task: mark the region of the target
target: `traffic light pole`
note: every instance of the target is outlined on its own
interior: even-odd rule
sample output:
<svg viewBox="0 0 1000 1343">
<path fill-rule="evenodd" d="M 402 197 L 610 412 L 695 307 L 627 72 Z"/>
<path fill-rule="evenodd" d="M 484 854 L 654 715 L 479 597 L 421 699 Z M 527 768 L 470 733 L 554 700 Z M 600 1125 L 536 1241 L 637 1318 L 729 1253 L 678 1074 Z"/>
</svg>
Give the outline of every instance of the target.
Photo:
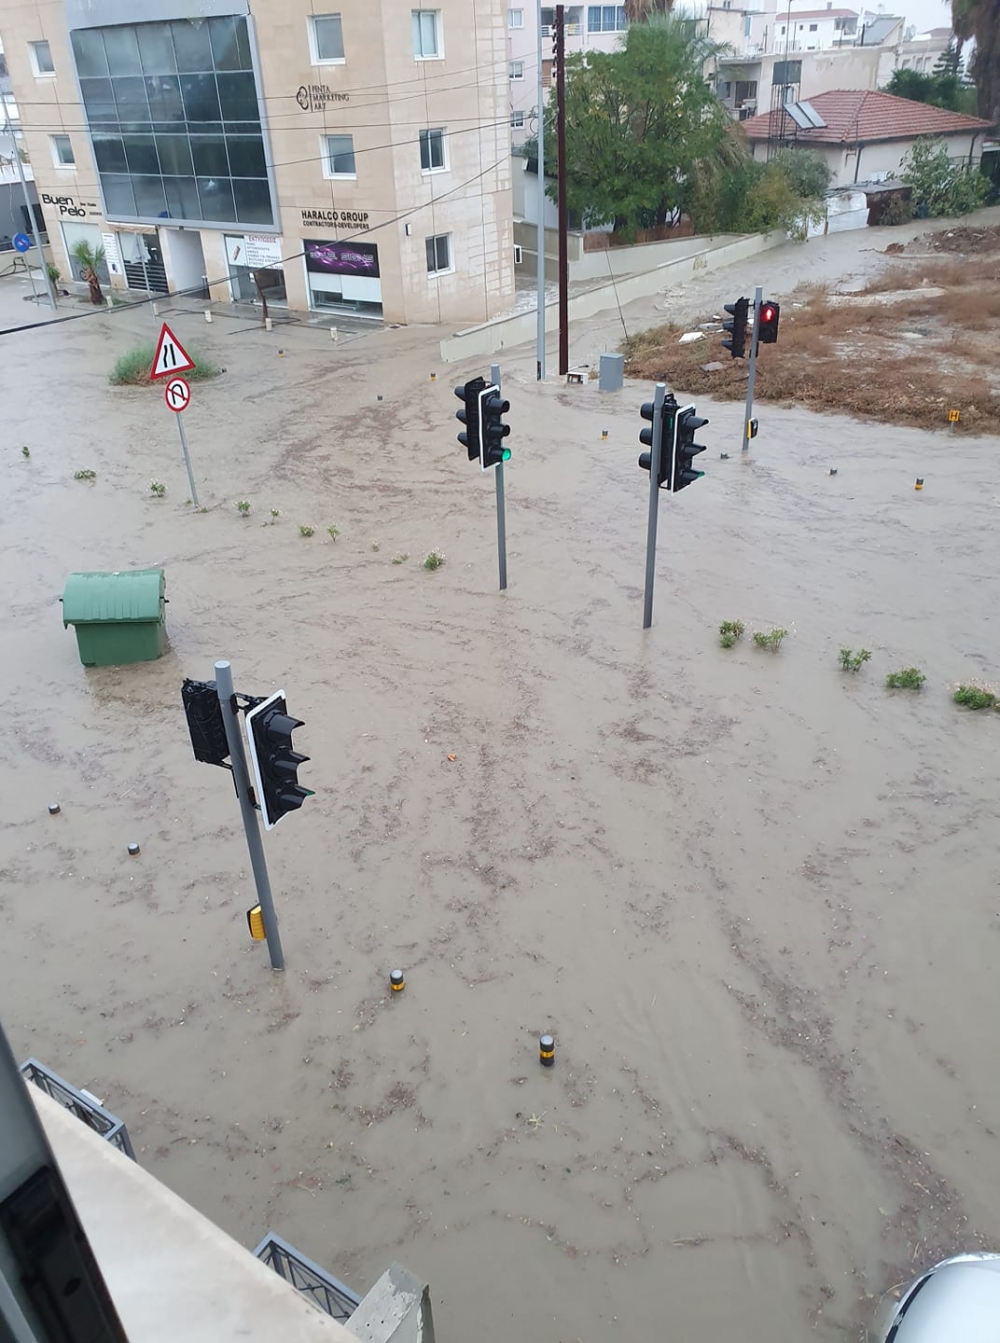
<svg viewBox="0 0 1000 1343">
<path fill-rule="evenodd" d="M 643 629 L 648 629 L 652 623 L 652 616 L 658 510 L 660 461 L 661 455 L 661 425 L 666 389 L 665 384 L 657 383 L 655 387 L 654 406 L 654 417 L 652 427 L 652 440 L 650 448 L 650 490 L 647 541 Z"/>
<path fill-rule="evenodd" d="M 762 300 L 762 289 L 759 285 L 755 290 L 753 322 L 752 326 L 751 347 L 748 374 L 748 381 L 741 449 L 744 452 L 748 451 L 751 439 L 750 430 L 754 397 L 755 379 Z"/>
<path fill-rule="evenodd" d="M 494 469 L 495 474 L 498 555 L 499 573 L 499 589 L 502 591 L 507 589 L 507 571 L 504 482 L 504 466 L 501 460 Z M 500 365 L 491 365 L 490 381 L 500 389 Z"/>
<path fill-rule="evenodd" d="M 240 804 L 246 839 L 265 931 L 272 969 L 284 970 L 284 960 L 257 815 L 251 799 L 250 785 L 233 684 L 231 665 L 226 659 L 215 662 L 216 686 L 226 732 L 235 785 Z"/>
</svg>

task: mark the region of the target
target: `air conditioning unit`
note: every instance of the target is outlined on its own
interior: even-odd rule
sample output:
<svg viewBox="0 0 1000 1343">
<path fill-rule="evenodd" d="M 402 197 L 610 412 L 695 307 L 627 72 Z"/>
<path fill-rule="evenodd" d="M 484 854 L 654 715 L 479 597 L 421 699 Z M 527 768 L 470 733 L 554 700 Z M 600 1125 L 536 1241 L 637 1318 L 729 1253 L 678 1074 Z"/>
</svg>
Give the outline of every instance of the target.
<svg viewBox="0 0 1000 1343">
<path fill-rule="evenodd" d="M 582 24 L 578 23 L 565 24 L 565 34 L 571 36 L 577 36 L 581 35 L 583 28 Z"/>
<path fill-rule="evenodd" d="M 746 98 L 741 105 L 742 108 L 747 109 L 755 110 L 757 106 L 757 98 Z"/>
<path fill-rule="evenodd" d="M 515 266 L 521 265 L 523 260 L 523 249 L 521 245 L 513 244 L 514 262 Z"/>
</svg>

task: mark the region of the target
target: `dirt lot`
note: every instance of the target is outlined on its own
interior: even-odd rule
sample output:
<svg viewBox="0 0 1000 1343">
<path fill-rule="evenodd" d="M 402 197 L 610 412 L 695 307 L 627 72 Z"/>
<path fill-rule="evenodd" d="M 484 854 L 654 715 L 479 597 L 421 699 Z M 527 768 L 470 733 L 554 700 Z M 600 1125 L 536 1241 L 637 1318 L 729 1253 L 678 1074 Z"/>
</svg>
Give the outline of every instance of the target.
<svg viewBox="0 0 1000 1343">
<path fill-rule="evenodd" d="M 1000 226 L 935 231 L 905 244 L 889 244 L 883 273 L 843 295 L 840 286 L 803 285 L 782 304 L 778 344 L 760 347 L 755 395 L 757 401 L 846 412 L 868 419 L 932 429 L 945 425 L 949 409 L 960 410 L 959 434 L 994 433 L 1000 421 L 1000 374 L 990 333 L 1000 324 Z M 671 324 L 643 332 L 624 343 L 628 375 L 683 386 L 686 392 L 744 399 L 748 366 L 721 348 L 722 333 L 706 311 L 707 339 L 681 345 L 678 340 L 690 326 Z"/>
<path fill-rule="evenodd" d="M 174 423 L 156 390 L 108 388 L 112 358 L 150 331 L 149 317 L 126 311 L 6 340 L 0 550 L 5 568 L 0 906 L 4 927 L 0 1014 L 15 1046 L 99 1095 L 127 1122 L 142 1163 L 249 1246 L 270 1227 L 363 1292 L 395 1257 L 430 1280 L 440 1343 L 594 1343 L 647 1336 L 770 1343 L 860 1340 L 881 1295 L 940 1254 L 1000 1243 L 1000 1214 L 987 1173 L 998 1161 L 997 1009 L 999 716 L 963 713 L 949 699 L 955 681 L 996 677 L 1000 640 L 988 583 L 998 566 L 997 438 L 964 439 L 769 406 L 752 453 L 738 455 L 739 406 L 706 398 L 706 480 L 663 504 L 654 629 L 641 631 L 646 479 L 636 468 L 639 394 L 535 384 L 529 350 L 504 365 L 514 454 L 507 476 L 510 590 L 497 593 L 492 488 L 457 447 L 452 384 L 483 370 L 439 365 L 434 331 L 376 331 L 335 346 L 323 331 L 258 329 L 178 311 L 176 330 L 228 370 L 196 391 L 186 424 L 205 514 L 190 508 Z M 230 780 L 192 758 L 179 699 L 183 676 L 206 677 L 223 655 L 247 694 L 285 687 L 316 796 L 265 840 L 289 968 L 277 977 L 245 930 L 252 885 Z M 68 572 L 165 564 L 171 651 L 161 662 L 84 671 L 57 602 Z M 720 619 L 791 631 L 778 654 L 717 644 Z M 922 692 L 886 692 L 885 673 L 914 663 L 928 674 Z M 874 650 L 857 677 L 838 670 L 842 644 Z M 556 1068 L 538 1068 L 537 1035 L 555 1032 Z M 4 326 L 25 310 L 17 291 L 0 286 Z M 406 992 L 390 1001 L 391 966 L 405 968 Z M 432 547 L 448 557 L 433 574 L 418 563 Z"/>
</svg>

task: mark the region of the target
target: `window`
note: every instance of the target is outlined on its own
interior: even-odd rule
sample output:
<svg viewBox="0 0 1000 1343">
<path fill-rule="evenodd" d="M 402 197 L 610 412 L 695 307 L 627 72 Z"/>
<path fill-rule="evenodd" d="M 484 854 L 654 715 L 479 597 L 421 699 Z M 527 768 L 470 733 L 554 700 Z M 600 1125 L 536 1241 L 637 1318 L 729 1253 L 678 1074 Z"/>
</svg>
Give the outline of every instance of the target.
<svg viewBox="0 0 1000 1343">
<path fill-rule="evenodd" d="M 414 59 L 436 59 L 442 56 L 440 36 L 440 10 L 411 10 L 412 20 Z"/>
<path fill-rule="evenodd" d="M 588 15 L 587 24 L 589 32 L 614 32 L 623 31 L 626 27 L 625 6 L 588 6 Z"/>
<path fill-rule="evenodd" d="M 326 153 L 324 171 L 326 177 L 355 177 L 356 173 L 354 148 L 352 135 L 325 136 Z"/>
<path fill-rule="evenodd" d="M 818 24 L 814 23 L 809 25 L 808 32 L 816 32 L 818 29 Z"/>
<path fill-rule="evenodd" d="M 337 14 L 311 16 L 309 24 L 309 35 L 312 64 L 339 63 L 344 61 L 344 54 L 341 15 Z"/>
<path fill-rule="evenodd" d="M 35 41 L 28 43 L 30 58 L 33 72 L 36 77 L 54 75 L 55 71 L 48 41 Z"/>
<path fill-rule="evenodd" d="M 525 115 L 523 110 L 511 111 L 510 124 L 511 129 L 523 129 L 525 124 Z"/>
<path fill-rule="evenodd" d="M 427 273 L 431 276 L 448 272 L 452 269 L 451 254 L 450 234 L 431 236 L 425 240 L 427 265 Z"/>
<path fill-rule="evenodd" d="M 508 24 L 511 29 L 523 29 L 523 9 L 517 8 L 518 9 L 511 8 L 508 12 Z"/>
<path fill-rule="evenodd" d="M 524 77 L 524 62 L 521 60 L 509 62 L 509 79 L 513 81 L 521 81 Z"/>
<path fill-rule="evenodd" d="M 447 168 L 445 149 L 445 136 L 444 129 L 439 129 L 420 130 L 419 136 L 421 169 L 425 172 L 439 171 Z"/>
<path fill-rule="evenodd" d="M 53 160 L 56 166 L 75 166 L 75 158 L 70 137 L 64 134 L 58 134 L 50 137 L 51 141 Z"/>
</svg>

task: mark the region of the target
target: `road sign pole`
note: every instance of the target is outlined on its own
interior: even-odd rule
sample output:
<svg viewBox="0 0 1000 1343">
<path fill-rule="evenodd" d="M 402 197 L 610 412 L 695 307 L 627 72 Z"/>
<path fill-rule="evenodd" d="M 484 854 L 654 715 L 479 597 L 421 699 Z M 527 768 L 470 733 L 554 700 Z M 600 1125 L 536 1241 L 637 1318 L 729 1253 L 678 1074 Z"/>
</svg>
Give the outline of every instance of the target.
<svg viewBox="0 0 1000 1343">
<path fill-rule="evenodd" d="M 505 514 L 504 469 L 502 461 L 495 468 L 498 559 L 499 569 L 499 589 L 502 591 L 507 589 L 507 566 Z M 500 389 L 500 365 L 491 365 L 490 380 Z"/>
<path fill-rule="evenodd" d="M 659 476 L 661 453 L 661 426 L 666 389 L 665 384 L 657 383 L 655 388 L 650 471 L 650 488 L 647 541 L 643 629 L 651 627 L 652 618 L 659 489 Z"/>
<path fill-rule="evenodd" d="M 759 285 L 755 291 L 753 324 L 752 325 L 751 349 L 748 373 L 748 381 L 741 449 L 744 453 L 749 450 L 750 441 L 750 429 L 753 407 L 760 318 L 762 303 L 762 289 Z"/>
<path fill-rule="evenodd" d="M 28 233 L 37 251 L 50 305 L 54 310 L 58 307 L 54 283 L 48 271 L 46 260 L 40 245 L 33 211 L 18 145 L 11 126 L 9 104 L 4 96 L 5 131 L 11 142 L 12 154 L 19 176 L 27 219 Z M 37 298 L 34 280 L 30 265 L 25 258 L 25 264 L 29 274 L 33 300 Z"/>
<path fill-rule="evenodd" d="M 251 800 L 250 787 L 243 742 L 234 694 L 231 664 L 225 660 L 215 662 L 216 688 L 221 707 L 237 794 L 240 802 L 243 824 L 269 951 L 272 969 L 284 970 L 284 960 L 257 816 Z"/>
<path fill-rule="evenodd" d="M 183 412 L 177 412 L 175 416 L 177 423 L 182 450 L 190 486 L 192 503 L 199 508 L 199 501 L 183 424 Z"/>
</svg>

